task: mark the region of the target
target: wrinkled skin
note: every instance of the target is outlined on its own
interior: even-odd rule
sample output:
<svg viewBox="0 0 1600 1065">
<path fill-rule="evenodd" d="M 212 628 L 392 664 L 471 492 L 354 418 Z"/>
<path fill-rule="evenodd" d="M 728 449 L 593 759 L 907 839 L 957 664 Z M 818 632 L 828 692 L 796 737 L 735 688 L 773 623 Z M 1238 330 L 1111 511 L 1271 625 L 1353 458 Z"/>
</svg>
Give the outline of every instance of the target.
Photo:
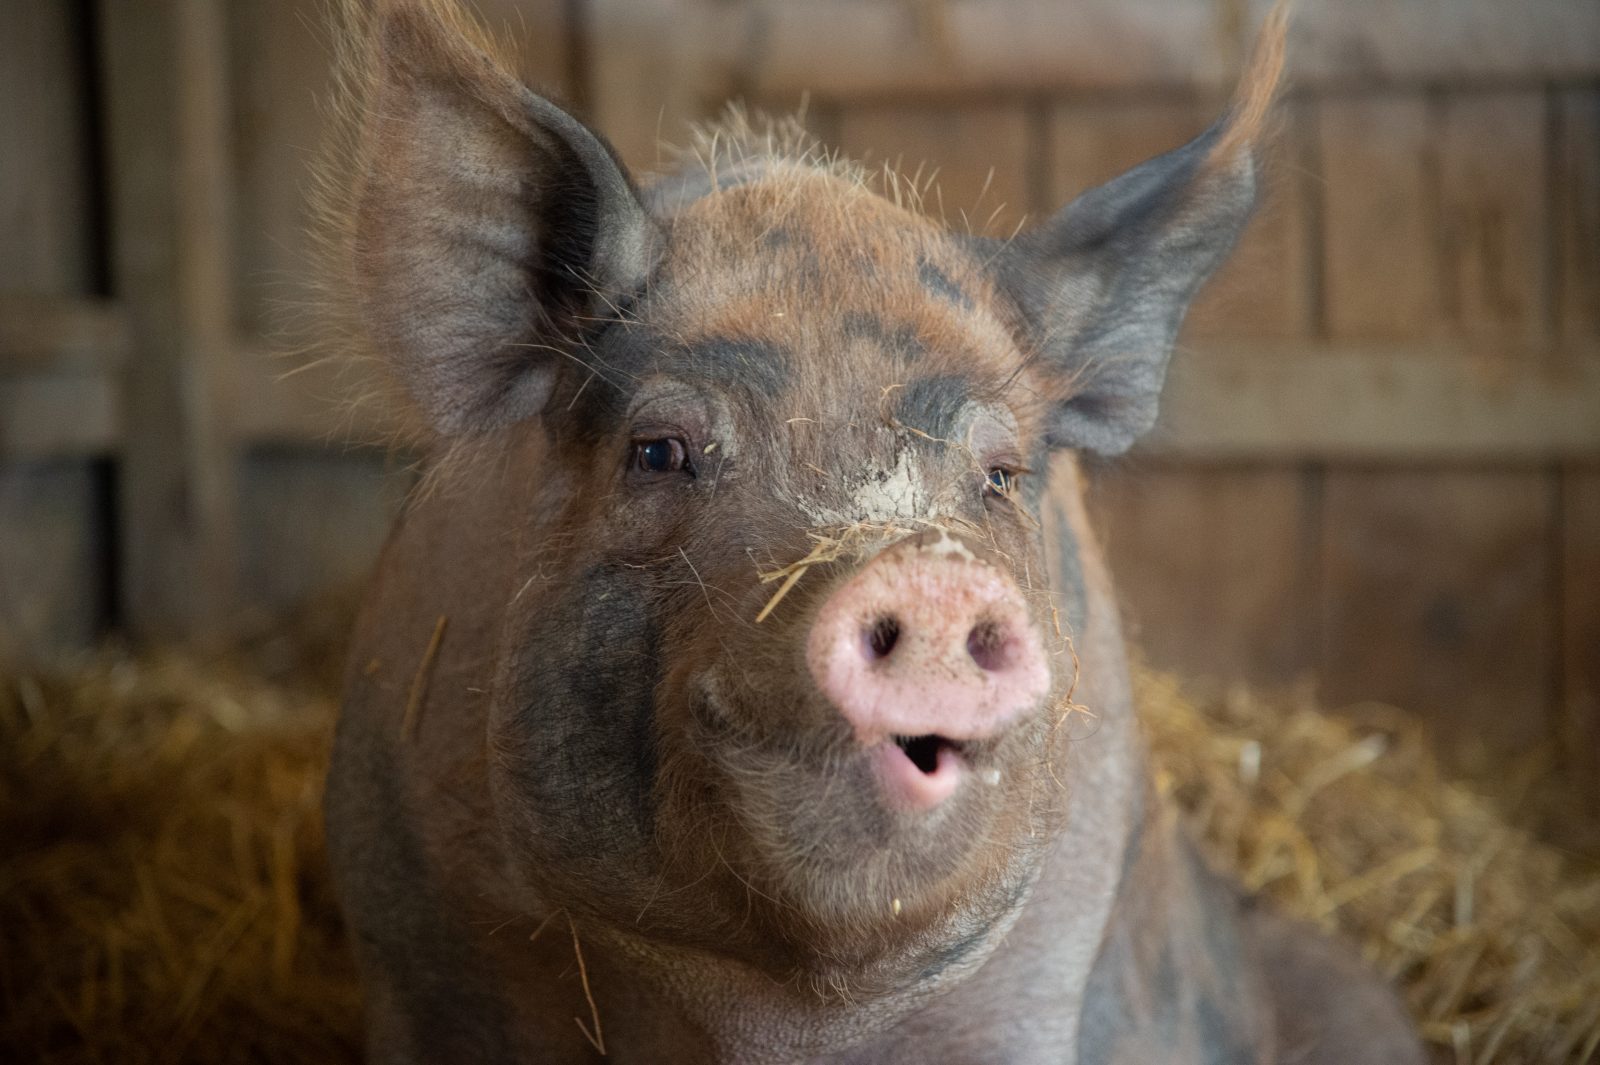
<svg viewBox="0 0 1600 1065">
<path fill-rule="evenodd" d="M 1093 193 L 1008 247 L 949 234 L 836 171 L 750 141 L 707 171 L 691 167 L 640 195 L 594 135 L 514 83 L 446 7 L 421 3 L 371 24 L 364 141 L 353 172 L 352 281 L 365 325 L 437 431 L 427 477 L 387 546 L 355 636 L 327 801 L 330 852 L 367 981 L 373 1061 L 593 1061 L 680 1062 L 1330 1062 L 1419 1060 L 1389 994 L 1320 940 L 1251 908 L 1196 860 L 1143 771 L 1110 584 L 1084 514 L 1076 450 L 1119 451 L 1147 425 L 1183 305 L 1231 244 L 1253 197 L 1253 156 L 1238 115 L 1192 145 Z M 804 648 L 829 597 L 905 537 L 930 529 L 955 537 L 1021 593 L 1051 676 L 1048 693 L 1013 720 L 961 746 L 970 774 L 932 810 L 887 804 L 860 738 L 818 686 Z M 777 571 L 832 543 L 774 603 Z"/>
</svg>

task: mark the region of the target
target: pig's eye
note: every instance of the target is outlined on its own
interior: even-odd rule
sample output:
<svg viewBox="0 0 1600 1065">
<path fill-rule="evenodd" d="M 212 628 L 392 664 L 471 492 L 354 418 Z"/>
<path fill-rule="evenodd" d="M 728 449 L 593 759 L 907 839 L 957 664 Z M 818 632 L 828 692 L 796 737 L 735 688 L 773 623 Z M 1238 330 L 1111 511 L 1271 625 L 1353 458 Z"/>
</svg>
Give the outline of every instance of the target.
<svg viewBox="0 0 1600 1065">
<path fill-rule="evenodd" d="M 649 440 L 636 441 L 633 446 L 632 464 L 640 471 L 648 473 L 666 473 L 684 470 L 687 464 L 687 454 L 685 444 L 677 438 L 662 438 Z"/>
<path fill-rule="evenodd" d="M 1003 467 L 994 467 L 987 472 L 984 490 L 987 495 L 1000 496 L 1007 496 L 1014 490 L 1016 482 L 1016 473 Z"/>
</svg>

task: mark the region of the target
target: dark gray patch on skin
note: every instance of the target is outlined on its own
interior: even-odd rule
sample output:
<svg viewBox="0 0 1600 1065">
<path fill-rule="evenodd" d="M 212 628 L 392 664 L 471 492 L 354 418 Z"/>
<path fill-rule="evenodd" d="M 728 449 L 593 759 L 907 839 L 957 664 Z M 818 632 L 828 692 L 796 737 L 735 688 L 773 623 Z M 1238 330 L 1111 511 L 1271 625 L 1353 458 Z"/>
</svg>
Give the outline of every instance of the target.
<svg viewBox="0 0 1600 1065">
<path fill-rule="evenodd" d="M 582 574 L 565 603 L 553 604 L 539 618 L 525 645 L 542 649 L 518 687 L 523 701 L 512 731 L 520 746 L 514 756 L 522 763 L 516 780 L 520 797 L 549 822 L 583 824 L 587 830 L 581 839 L 551 836 L 552 855 L 580 867 L 646 851 L 654 831 L 657 752 L 654 728 L 654 693 L 658 678 L 659 633 L 647 610 L 642 608 L 639 571 L 603 563 Z"/>
<path fill-rule="evenodd" d="M 439 891 L 420 837 L 410 826 L 420 822 L 397 783 L 402 778 L 392 751 L 386 745 L 369 743 L 345 756 L 350 761 L 360 760 L 361 793 L 342 798 L 337 785 L 330 786 L 329 802 L 357 802 L 372 812 L 348 818 L 350 824 L 380 820 L 382 825 L 344 838 L 342 865 L 361 869 L 360 890 L 341 889 L 340 894 L 366 969 L 386 986 L 391 1000 L 385 1022 L 402 1025 L 406 1048 L 417 1061 L 476 1061 L 509 1060 L 512 1050 L 503 1037 L 508 1027 L 505 1005 L 477 976 L 480 964 L 470 948 L 473 931 L 449 919 L 460 910 Z"/>
<path fill-rule="evenodd" d="M 694 344 L 688 351 L 685 361 L 691 372 L 718 384 L 740 386 L 755 394 L 770 398 L 782 393 L 790 380 L 791 358 L 788 349 L 783 346 L 756 340 L 724 338 L 714 338 Z"/>
<path fill-rule="evenodd" d="M 941 440 L 952 438 L 959 427 L 960 415 L 969 402 L 971 389 L 969 379 L 960 375 L 940 375 L 914 379 L 896 393 L 894 399 L 894 414 L 899 422 Z"/>
<path fill-rule="evenodd" d="M 930 292 L 966 311 L 972 310 L 974 305 L 971 296 L 957 284 L 938 266 L 925 256 L 918 256 L 918 275 L 920 283 Z"/>
<path fill-rule="evenodd" d="M 560 378 L 545 411 L 546 428 L 553 441 L 568 437 L 594 447 L 619 426 L 641 381 L 660 367 L 666 342 L 649 329 L 630 321 L 610 322 L 563 358 Z"/>
<path fill-rule="evenodd" d="M 1197 905 L 1208 915 L 1202 926 L 1204 948 L 1218 977 L 1224 984 L 1235 985 L 1245 978 L 1246 968 L 1244 961 L 1243 932 L 1241 921 L 1243 897 L 1239 888 L 1212 870 L 1191 840 L 1181 836 L 1180 843 L 1184 859 L 1191 869 L 1196 888 Z"/>
<path fill-rule="evenodd" d="M 890 326 L 877 314 L 862 312 L 847 312 L 841 316 L 840 325 L 845 339 L 864 341 L 877 347 L 886 353 L 907 362 L 913 362 L 925 355 L 925 347 L 915 328 L 909 325 Z"/>
<path fill-rule="evenodd" d="M 994 922 L 992 918 L 961 939 L 943 949 L 923 971 L 918 978 L 919 982 L 930 980 L 970 955 L 993 934 Z M 1029 889 L 1025 883 L 1018 883 L 1011 886 L 1001 904 L 994 908 L 994 914 L 1006 914 L 1015 912 L 1025 902 Z"/>
<path fill-rule="evenodd" d="M 1180 996 L 1183 990 L 1178 966 L 1174 954 L 1174 944 L 1169 934 L 1164 942 L 1153 972 L 1147 973 L 1148 981 L 1147 991 L 1154 1008 L 1154 1018 L 1168 1036 L 1176 1034 L 1180 1011 Z"/>
<path fill-rule="evenodd" d="M 1195 1020 L 1204 1065 L 1235 1065 L 1257 1061 L 1256 1041 L 1248 1030 L 1242 1030 L 1237 1016 L 1227 1011 L 1212 997 L 1202 996 L 1196 1004 Z"/>
<path fill-rule="evenodd" d="M 1201 917 L 1197 922 L 1200 945 L 1213 976 L 1200 988 L 1193 1014 L 1205 1065 L 1230 1065 L 1237 1062 L 1248 1063 L 1258 1061 L 1257 1037 L 1250 1020 L 1250 1006 L 1258 999 L 1249 983 L 1242 939 L 1244 933 L 1240 919 L 1242 898 L 1237 887 L 1212 871 L 1191 840 L 1185 836 L 1179 839 L 1181 858 L 1189 867 L 1196 887 L 1195 902 Z"/>
<path fill-rule="evenodd" d="M 782 281 L 773 287 L 782 287 L 794 292 L 815 292 L 820 290 L 824 284 L 825 274 L 821 257 L 815 248 L 807 244 L 798 258 L 781 264 L 776 268 L 782 275 Z"/>
<path fill-rule="evenodd" d="M 1103 942 L 1084 989 L 1079 1020 L 1077 1056 L 1079 1061 L 1091 1065 L 1113 1061 L 1117 1044 L 1124 1034 L 1135 1028 L 1135 1021 L 1128 1016 L 1127 1007 L 1120 985 L 1128 979 L 1133 962 L 1123 935 L 1113 928 L 1109 930 L 1107 939 Z"/>
<path fill-rule="evenodd" d="M 761 246 L 768 249 L 777 249 L 786 247 L 794 241 L 794 235 L 788 228 L 781 226 L 775 226 L 762 233 L 760 240 Z"/>
<path fill-rule="evenodd" d="M 620 427 L 641 382 L 658 373 L 670 374 L 692 385 L 695 380 L 725 388 L 740 388 L 767 400 L 781 395 L 790 380 L 793 360 L 787 347 L 756 340 L 714 337 L 687 347 L 642 326 L 620 324 L 608 329 L 589 346 L 573 354 L 545 412 L 552 438 L 570 437 L 594 447 Z"/>
<path fill-rule="evenodd" d="M 1119 876 L 1119 885 L 1127 882 L 1143 850 L 1144 842 L 1148 827 L 1147 798 L 1142 788 L 1134 791 L 1134 798 L 1130 831 L 1126 841 L 1124 854 Z"/>
<path fill-rule="evenodd" d="M 985 927 L 964 937 L 940 951 L 935 957 L 921 972 L 916 979 L 920 982 L 930 981 L 941 975 L 948 969 L 966 958 L 985 942 L 990 933 L 990 926 Z"/>
</svg>

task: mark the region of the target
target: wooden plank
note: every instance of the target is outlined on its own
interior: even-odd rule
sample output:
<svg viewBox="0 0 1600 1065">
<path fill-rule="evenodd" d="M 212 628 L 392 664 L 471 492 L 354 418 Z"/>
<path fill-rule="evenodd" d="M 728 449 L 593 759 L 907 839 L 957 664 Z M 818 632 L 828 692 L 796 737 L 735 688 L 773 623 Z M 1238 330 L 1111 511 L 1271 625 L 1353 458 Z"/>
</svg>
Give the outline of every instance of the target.
<svg viewBox="0 0 1600 1065">
<path fill-rule="evenodd" d="M 807 91 L 838 99 L 984 91 L 1160 86 L 1180 88 L 1213 87 L 1230 80 L 1230 61 L 1238 52 L 1237 25 L 1222 7 L 1206 0 L 1093 0 L 1067 5 L 1048 0 L 967 0 L 922 6 L 882 0 L 785 0 L 781 3 L 750 4 L 737 80 L 762 95 L 784 95 Z"/>
<path fill-rule="evenodd" d="M 584 106 L 585 87 L 575 83 L 587 73 L 576 69 L 569 51 L 576 28 L 569 23 L 569 16 L 578 6 L 567 0 L 476 0 L 471 8 L 497 38 L 509 42 L 518 60 L 518 72 L 527 84 L 544 94 Z M 313 7 L 322 0 L 312 0 Z"/>
<path fill-rule="evenodd" d="M 4 234 L 4 255 L 0 255 L 0 291 L 69 294 L 89 293 L 95 282 L 95 230 L 89 147 L 90 142 L 84 65 L 78 43 L 83 26 L 74 5 L 59 3 L 0 3 L 0 146 L 0 234 Z"/>
<path fill-rule="evenodd" d="M 745 41 L 746 28 L 734 28 L 726 23 L 742 25 L 743 13 L 726 6 L 716 11 L 697 0 L 589 0 L 587 8 L 590 47 L 589 114 L 635 172 L 661 172 L 672 157 L 663 147 L 687 144 L 687 124 L 704 118 L 734 89 L 724 64 L 715 59 L 714 42 Z"/>
<path fill-rule="evenodd" d="M 1440 174 L 1439 226 L 1444 312 L 1454 328 L 1467 333 L 1524 337 L 1540 335 L 1546 327 L 1547 202 L 1545 97 L 1541 91 L 1454 94 L 1446 98 L 1439 112 L 1438 162 Z"/>
<path fill-rule="evenodd" d="M 120 381 L 112 374 L 88 372 L 33 376 L 0 377 L 0 463 L 34 461 L 67 457 L 90 457 L 110 454 L 118 448 L 122 413 Z"/>
<path fill-rule="evenodd" d="M 1373 86 L 1448 82 L 1477 85 L 1500 81 L 1524 82 L 1591 77 L 1600 72 L 1600 5 L 1587 0 L 1454 0 L 1444 5 L 1435 0 L 1300 0 L 1293 7 L 1292 66 L 1297 85 L 1367 89 Z M 1272 0 L 1250 0 L 1251 22 L 1260 22 Z"/>
<path fill-rule="evenodd" d="M 1148 451 L 1218 458 L 1262 456 L 1371 460 L 1509 460 L 1600 455 L 1600 354 L 1591 346 L 1560 353 L 1495 345 L 1484 352 L 1462 342 L 1385 348 L 1344 345 L 1253 347 L 1231 344 L 1180 352 L 1169 373 L 1160 423 L 1142 447 Z"/>
<path fill-rule="evenodd" d="M 0 463 L 0 660 L 45 657 L 88 647 L 107 623 L 105 584 L 108 515 L 98 473 L 88 464 L 74 460 L 43 463 Z"/>
<path fill-rule="evenodd" d="M 114 238 L 112 252 L 114 288 L 128 312 L 137 351 L 122 382 L 123 445 L 118 479 L 124 616 L 130 630 L 145 636 L 221 635 L 234 601 L 236 546 L 234 455 L 226 427 L 229 415 L 227 359 L 232 329 L 226 30 L 222 0 L 156 0 L 138 5 L 100 0 L 107 152 Z"/>
<path fill-rule="evenodd" d="M 1313 581 L 1316 575 L 1317 492 L 1315 476 L 1290 467 L 1177 467 L 1129 463 L 1096 475 L 1088 501 L 1116 577 L 1130 636 L 1155 667 L 1214 681 L 1283 685 L 1312 668 L 1315 660 Z"/>
<path fill-rule="evenodd" d="M 1557 274 L 1553 315 L 1558 334 L 1571 338 L 1600 336 L 1600 90 L 1592 88 L 1558 93 L 1555 98 L 1556 118 L 1552 210 Z"/>
<path fill-rule="evenodd" d="M 236 391 L 240 399 L 233 430 L 238 438 L 253 445 L 386 445 L 401 435 L 406 425 L 392 390 L 376 377 L 370 365 L 324 361 L 303 366 L 259 343 L 241 344 L 236 353 Z"/>
<path fill-rule="evenodd" d="M 252 609 L 267 620 L 318 595 L 351 588 L 367 575 L 392 527 L 412 479 L 406 457 L 369 452 L 332 452 L 318 448 L 253 448 L 243 459 L 242 526 L 245 546 L 242 582 Z"/>
<path fill-rule="evenodd" d="M 1259 25 L 1272 0 L 1251 0 L 1247 6 L 1179 0 L 1093 0 L 1068 5 L 1046 0 L 950 0 L 934 6 L 885 0 L 769 0 L 727 7 L 721 34 L 739 42 L 741 79 L 762 93 L 793 93 L 807 88 L 825 96 L 906 95 L 984 90 L 1122 89 L 1136 87 L 1220 87 L 1230 82 L 1240 47 L 1238 35 Z M 1304 87 L 1363 88 L 1375 86 L 1591 78 L 1600 73 L 1600 6 L 1586 0 L 1463 0 L 1443 6 L 1435 0 L 1303 0 L 1295 5 L 1291 54 L 1296 83 Z M 940 12 L 936 18 L 917 17 L 929 6 Z"/>
<path fill-rule="evenodd" d="M 1376 700 L 1421 713 L 1457 766 L 1478 775 L 1549 741 L 1553 723 L 1552 695 L 1556 650 L 1551 492 L 1543 471 L 1375 471 L 1335 469 L 1327 474 L 1323 536 L 1323 640 L 1318 671 L 1325 696 L 1334 704 Z"/>
<path fill-rule="evenodd" d="M 1558 731 L 1558 748 L 1568 777 L 1589 800 L 1589 810 L 1600 809 L 1600 465 L 1570 468 L 1564 475 L 1562 489 L 1562 576 L 1560 592 L 1562 599 L 1562 702 Z"/>
<path fill-rule="evenodd" d="M 132 336 L 126 316 L 112 301 L 21 294 L 13 295 L 0 294 L 0 376 L 113 368 L 122 364 L 131 352 Z"/>
<path fill-rule="evenodd" d="M 1029 180 L 1034 148 L 1027 114 L 1021 105 L 953 107 L 846 107 L 839 119 L 840 147 L 845 153 L 873 165 L 886 162 L 904 175 L 934 176 L 923 205 L 928 214 L 956 230 L 1006 237 L 1015 231 L 1031 207 Z"/>
<path fill-rule="evenodd" d="M 332 88 L 332 58 L 328 12 L 335 6 L 315 0 L 235 0 L 228 8 L 230 47 L 231 172 L 233 185 L 232 270 L 238 328 L 255 335 L 282 329 L 285 306 L 302 307 L 312 295 L 305 290 L 314 259 L 308 198 L 313 164 L 324 143 L 324 105 Z"/>
<path fill-rule="evenodd" d="M 1264 154 L 1256 213 L 1232 254 L 1198 296 L 1185 322 L 1184 340 L 1231 337 L 1289 340 L 1309 337 L 1317 328 L 1320 243 L 1313 222 L 1323 191 L 1311 177 L 1316 159 L 1310 140 L 1312 134 L 1310 110 L 1304 103 L 1284 104 L 1282 123 L 1275 141 Z"/>
<path fill-rule="evenodd" d="M 1103 183 L 1145 160 L 1183 145 L 1206 129 L 1212 117 L 1209 107 L 1191 94 L 1159 99 L 1109 100 L 1077 100 L 1052 107 L 1049 122 L 1047 156 L 1050 207 L 1058 208 L 1086 190 Z"/>
<path fill-rule="evenodd" d="M 1439 331 L 1441 288 L 1435 227 L 1436 185 L 1431 169 L 1432 137 L 1429 108 L 1420 94 L 1325 100 L 1316 105 L 1317 155 L 1321 159 L 1324 194 L 1323 272 L 1327 329 L 1335 338 L 1388 339 L 1421 337 Z"/>
<path fill-rule="evenodd" d="M 315 164 L 325 145 L 325 109 L 333 87 L 330 12 L 336 6 L 324 0 L 235 0 L 227 6 L 231 67 L 232 170 L 235 177 L 234 269 L 239 327 L 248 334 L 273 334 L 298 324 L 295 312 L 316 295 L 306 289 L 315 258 L 308 198 Z M 507 41 L 521 60 L 520 72 L 536 87 L 559 96 L 569 92 L 565 55 L 566 25 L 562 0 L 480 0 L 469 7 L 496 36 Z"/>
</svg>

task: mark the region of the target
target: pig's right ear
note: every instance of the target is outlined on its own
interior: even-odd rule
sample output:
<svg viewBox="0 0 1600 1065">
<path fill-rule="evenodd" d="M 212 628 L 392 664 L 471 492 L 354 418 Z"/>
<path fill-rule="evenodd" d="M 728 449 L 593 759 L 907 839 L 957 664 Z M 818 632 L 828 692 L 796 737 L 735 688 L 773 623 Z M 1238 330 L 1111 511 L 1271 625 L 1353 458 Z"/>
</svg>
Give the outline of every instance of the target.
<svg viewBox="0 0 1600 1065">
<path fill-rule="evenodd" d="M 355 299 L 361 323 L 379 354 L 392 362 L 407 390 L 437 432 L 454 434 L 501 425 L 539 413 L 551 393 L 560 357 L 552 351 L 588 316 L 601 313 L 644 285 L 657 253 L 660 235 L 610 146 L 576 119 L 526 88 L 465 18 L 437 0 L 413 0 L 372 15 L 350 212 Z"/>
</svg>

